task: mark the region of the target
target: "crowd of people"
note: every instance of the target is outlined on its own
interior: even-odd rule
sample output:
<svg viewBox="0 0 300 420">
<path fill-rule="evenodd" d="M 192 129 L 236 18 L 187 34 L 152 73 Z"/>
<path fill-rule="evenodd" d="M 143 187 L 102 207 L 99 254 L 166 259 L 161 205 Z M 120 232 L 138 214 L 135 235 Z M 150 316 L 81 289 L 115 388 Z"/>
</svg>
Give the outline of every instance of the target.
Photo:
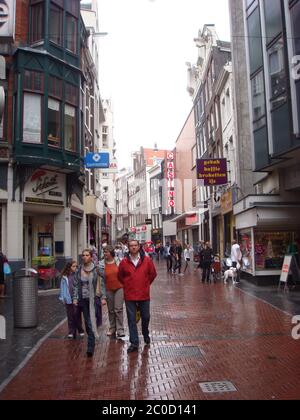
<svg viewBox="0 0 300 420">
<path fill-rule="evenodd" d="M 81 265 L 74 261 L 69 262 L 64 269 L 61 276 L 60 299 L 65 305 L 68 322 L 68 338 L 74 339 L 78 336 L 85 337 L 82 322 L 83 315 L 87 337 L 87 357 L 93 357 L 96 339 L 98 335 L 98 329 L 102 322 L 102 307 L 107 305 L 109 324 L 107 335 L 114 339 L 123 339 L 125 335 L 123 307 L 125 302 L 129 333 L 129 342 L 128 353 L 137 351 L 139 347 L 139 337 L 137 327 L 137 319 L 141 317 L 142 331 L 146 347 L 150 344 L 149 326 L 150 318 L 150 288 L 157 275 L 153 259 L 156 258 L 158 262 L 162 259 L 166 260 L 167 272 L 171 275 L 184 276 L 187 271 L 191 272 L 191 265 L 194 269 L 194 273 L 201 269 L 203 283 L 211 281 L 212 270 L 216 263 L 220 265 L 220 260 L 214 254 L 209 242 L 200 242 L 195 250 L 189 243 L 182 246 L 180 241 L 176 240 L 163 246 L 160 244 L 156 246 L 151 242 L 142 245 L 136 240 L 130 240 L 126 243 L 119 243 L 115 248 L 105 244 L 99 253 L 96 247 L 95 242 L 91 241 L 90 247 L 82 252 Z M 238 271 L 242 256 L 238 243 L 234 241 L 232 245 L 231 256 L 232 264 Z"/>
<path fill-rule="evenodd" d="M 150 346 L 149 324 L 150 320 L 150 288 L 157 275 L 153 261 L 144 251 L 137 240 L 129 240 L 128 245 L 120 244 L 115 248 L 106 245 L 103 250 L 103 259 L 99 258 L 98 253 L 93 242 L 90 249 L 85 249 L 82 253 L 82 262 L 78 265 L 76 261 L 68 263 L 62 273 L 60 292 L 60 300 L 65 304 L 68 321 L 68 338 L 75 339 L 77 334 L 82 337 L 84 336 L 81 320 L 83 315 L 87 337 L 87 357 L 93 357 L 99 327 L 102 323 L 102 306 L 107 305 L 109 318 L 109 328 L 107 334 L 112 338 L 121 339 L 125 338 L 123 311 L 124 302 L 126 307 L 130 344 L 126 352 L 130 353 L 138 351 L 139 345 L 139 337 L 137 327 L 137 315 L 139 311 L 141 318 L 142 330 L 145 346 Z"/>
</svg>

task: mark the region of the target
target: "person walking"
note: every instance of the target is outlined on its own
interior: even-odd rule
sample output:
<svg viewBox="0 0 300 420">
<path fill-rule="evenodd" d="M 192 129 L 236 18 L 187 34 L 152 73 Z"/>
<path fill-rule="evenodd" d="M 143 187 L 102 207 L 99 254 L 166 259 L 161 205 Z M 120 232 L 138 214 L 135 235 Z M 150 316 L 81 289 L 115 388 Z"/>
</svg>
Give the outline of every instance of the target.
<svg viewBox="0 0 300 420">
<path fill-rule="evenodd" d="M 4 267 L 4 263 L 8 261 L 7 260 L 5 256 L 4 256 L 2 252 L 0 252 L 0 298 L 5 298 L 5 280 Z"/>
<path fill-rule="evenodd" d="M 184 252 L 184 258 L 186 265 L 185 264 L 184 274 L 186 271 L 189 267 L 190 261 L 192 261 L 193 257 L 193 249 L 188 243 L 185 247 Z"/>
<path fill-rule="evenodd" d="M 84 337 L 84 331 L 82 325 L 82 309 L 78 306 L 74 305 L 72 300 L 74 285 L 75 274 L 77 270 L 77 261 L 72 261 L 67 263 L 61 274 L 60 293 L 59 300 L 65 304 L 68 322 L 68 338 L 76 338 L 77 331 L 80 337 Z"/>
<path fill-rule="evenodd" d="M 232 244 L 231 253 L 232 267 L 237 269 L 237 282 L 240 282 L 240 270 L 242 262 L 242 253 L 240 247 L 240 246 L 236 240 L 233 240 Z"/>
<path fill-rule="evenodd" d="M 88 357 L 92 357 L 94 353 L 95 343 L 95 338 L 98 338 L 97 327 L 101 325 L 101 305 L 106 304 L 105 289 L 104 281 L 101 281 L 98 269 L 93 262 L 93 255 L 91 249 L 85 249 L 82 254 L 82 258 L 83 262 L 75 274 L 73 296 L 73 304 L 77 306 L 78 304 L 82 309 L 85 322 L 86 331 L 88 335 L 87 354 Z"/>
<path fill-rule="evenodd" d="M 104 262 L 100 264 L 100 273 L 105 280 L 107 302 L 109 318 L 110 327 L 107 335 L 111 337 L 121 338 L 125 337 L 124 329 L 123 316 L 124 295 L 123 284 L 119 281 L 118 276 L 119 266 L 120 262 L 116 256 L 115 252 L 112 247 L 107 247 L 104 251 Z"/>
<path fill-rule="evenodd" d="M 204 248 L 201 252 L 201 258 L 203 271 L 202 274 L 202 282 L 205 283 L 205 280 L 208 284 L 210 282 L 211 264 L 212 266 L 213 258 L 213 251 L 209 242 L 206 242 Z"/>
<path fill-rule="evenodd" d="M 166 259 L 167 265 L 167 271 L 168 273 L 172 271 L 172 258 L 170 252 L 171 247 L 169 242 L 167 242 L 165 247 L 164 248 L 164 258 Z"/>
<path fill-rule="evenodd" d="M 182 272 L 181 274 L 182 261 L 182 257 L 183 249 L 180 241 L 176 241 L 176 264 L 174 268 L 174 272 L 176 275 L 176 271 L 178 268 L 178 272 L 179 276 L 183 276 Z"/>
<path fill-rule="evenodd" d="M 157 273 L 153 262 L 150 257 L 146 256 L 140 252 L 140 245 L 138 240 L 131 240 L 129 243 L 129 255 L 120 263 L 118 276 L 119 280 L 124 286 L 124 293 L 127 315 L 130 338 L 130 345 L 126 351 L 129 353 L 138 351 L 139 341 L 136 319 L 137 310 L 139 309 L 141 314 L 142 328 L 142 333 L 144 338 L 145 346 L 150 345 L 149 327 L 150 317 L 150 288 L 157 275 Z"/>
</svg>

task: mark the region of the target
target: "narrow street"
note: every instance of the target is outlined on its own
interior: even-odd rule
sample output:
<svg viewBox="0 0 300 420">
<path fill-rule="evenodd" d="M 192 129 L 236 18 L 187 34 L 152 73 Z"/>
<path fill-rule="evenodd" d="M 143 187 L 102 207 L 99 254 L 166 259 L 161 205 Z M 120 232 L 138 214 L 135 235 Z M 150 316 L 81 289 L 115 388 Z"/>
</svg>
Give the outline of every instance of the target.
<svg viewBox="0 0 300 420">
<path fill-rule="evenodd" d="M 99 342 L 93 360 L 86 359 L 86 340 L 71 341 L 66 339 L 67 328 L 66 323 L 54 331 L 44 342 L 25 366 L 0 394 L 0 400 L 19 399 L 33 400 L 43 399 L 148 400 L 263 399 L 300 399 L 300 372 L 299 349 L 300 342 L 291 338 L 293 317 L 235 286 L 222 284 L 202 284 L 194 273 L 182 277 L 166 275 L 165 266 L 162 262 L 158 269 L 159 275 L 152 288 L 151 328 L 152 342 L 149 348 L 141 346 L 138 353 L 127 355 L 127 339 L 123 342 L 106 337 L 107 325 L 106 309 Z M 234 386 L 233 391 L 223 385 L 221 392 L 205 393 L 200 385 L 207 382 L 221 382 L 228 381 Z"/>
</svg>

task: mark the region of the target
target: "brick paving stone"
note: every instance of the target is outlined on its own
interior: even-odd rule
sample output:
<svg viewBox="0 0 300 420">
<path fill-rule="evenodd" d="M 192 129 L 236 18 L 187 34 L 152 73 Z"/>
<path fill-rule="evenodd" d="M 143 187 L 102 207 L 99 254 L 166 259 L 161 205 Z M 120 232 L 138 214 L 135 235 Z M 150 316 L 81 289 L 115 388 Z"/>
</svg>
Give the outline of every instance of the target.
<svg viewBox="0 0 300 420">
<path fill-rule="evenodd" d="M 149 400 L 160 400 L 265 399 L 300 399 L 300 367 L 299 354 L 300 342 L 291 338 L 291 316 L 269 305 L 249 292 L 245 293 L 242 288 L 220 284 L 204 286 L 194 274 L 179 278 L 167 275 L 161 267 L 158 278 L 152 287 L 151 320 L 151 345 L 148 349 L 141 346 L 138 353 L 127 354 L 127 343 L 114 340 L 106 336 L 107 326 L 107 313 L 100 334 L 100 340 L 97 344 L 94 358 L 89 360 L 85 358 L 86 340 L 65 341 L 66 325 L 61 326 L 46 340 L 23 369 L 7 386 L 0 395 L 0 400 L 11 399 L 40 399 Z M 230 381 L 238 391 L 219 394 L 204 394 L 199 383 Z M 200 349 L 191 353 L 189 348 Z"/>
</svg>

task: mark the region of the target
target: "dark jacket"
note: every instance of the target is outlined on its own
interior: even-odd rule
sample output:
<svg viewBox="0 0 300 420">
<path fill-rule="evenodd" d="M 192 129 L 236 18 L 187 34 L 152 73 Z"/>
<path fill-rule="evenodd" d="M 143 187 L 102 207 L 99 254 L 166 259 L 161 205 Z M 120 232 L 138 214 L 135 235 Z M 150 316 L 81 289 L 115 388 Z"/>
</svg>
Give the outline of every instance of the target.
<svg viewBox="0 0 300 420">
<path fill-rule="evenodd" d="M 201 262 L 206 263 L 212 263 L 214 257 L 213 254 L 213 250 L 210 248 L 206 248 L 202 250 L 200 254 L 201 260 Z"/>
</svg>

